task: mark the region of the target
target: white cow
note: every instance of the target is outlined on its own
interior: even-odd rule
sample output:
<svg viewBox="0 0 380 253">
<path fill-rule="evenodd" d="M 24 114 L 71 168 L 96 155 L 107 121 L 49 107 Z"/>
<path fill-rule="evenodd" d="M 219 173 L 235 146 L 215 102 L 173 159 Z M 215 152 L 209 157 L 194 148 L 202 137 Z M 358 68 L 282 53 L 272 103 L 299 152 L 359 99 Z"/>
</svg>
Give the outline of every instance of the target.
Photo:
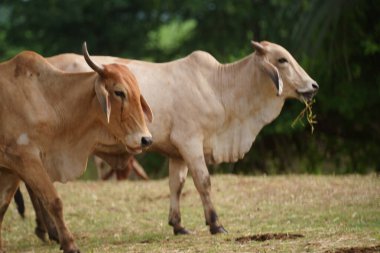
<svg viewBox="0 0 380 253">
<path fill-rule="evenodd" d="M 142 93 L 151 107 L 155 116 L 155 121 L 148 126 L 155 140 L 150 150 L 159 152 L 169 157 L 169 170 L 170 204 L 169 223 L 173 228 L 175 234 L 185 234 L 189 232 L 181 225 L 180 206 L 180 196 L 189 168 L 202 201 L 206 222 L 212 234 L 226 232 L 218 220 L 216 212 L 211 200 L 210 192 L 211 188 L 209 173 L 206 164 L 226 162 L 235 162 L 243 157 L 250 149 L 256 137 L 262 128 L 274 120 L 280 113 L 286 98 L 311 99 L 318 89 L 318 85 L 299 65 L 287 50 L 275 43 L 265 42 L 251 42 L 256 52 L 235 63 L 221 64 L 207 52 L 197 51 L 184 58 L 166 63 L 154 63 L 103 56 L 95 57 L 96 61 L 103 63 L 125 63 L 137 78 Z M 64 54 L 48 59 L 52 64 L 64 70 L 75 71 L 90 70 L 81 57 L 73 54 Z"/>
</svg>

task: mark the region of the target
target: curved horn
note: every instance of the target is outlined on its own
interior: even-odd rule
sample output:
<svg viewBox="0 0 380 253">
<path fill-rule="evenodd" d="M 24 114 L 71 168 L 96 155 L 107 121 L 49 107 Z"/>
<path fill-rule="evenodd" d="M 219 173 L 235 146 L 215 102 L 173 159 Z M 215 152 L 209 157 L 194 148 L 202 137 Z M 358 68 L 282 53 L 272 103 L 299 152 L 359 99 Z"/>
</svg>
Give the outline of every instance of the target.
<svg viewBox="0 0 380 253">
<path fill-rule="evenodd" d="M 90 59 L 89 52 L 88 54 L 87 46 L 86 42 L 84 42 L 82 48 L 83 54 L 86 61 L 89 66 L 100 75 L 102 76 L 104 73 L 104 68 L 98 65 Z"/>
</svg>

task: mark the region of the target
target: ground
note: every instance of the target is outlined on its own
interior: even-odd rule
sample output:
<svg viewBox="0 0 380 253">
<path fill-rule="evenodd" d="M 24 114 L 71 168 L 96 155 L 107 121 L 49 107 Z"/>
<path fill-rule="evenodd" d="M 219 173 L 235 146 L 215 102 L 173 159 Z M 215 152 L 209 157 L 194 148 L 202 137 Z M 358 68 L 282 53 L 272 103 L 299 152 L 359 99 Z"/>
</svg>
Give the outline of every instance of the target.
<svg viewBox="0 0 380 253">
<path fill-rule="evenodd" d="M 205 224 L 200 199 L 189 177 L 183 193 L 181 206 L 183 224 L 194 233 L 188 236 L 173 236 L 171 228 L 167 224 L 169 200 L 168 180 L 153 180 L 146 182 L 99 182 L 81 181 L 56 185 L 64 203 L 64 210 L 66 222 L 73 233 L 82 252 L 326 252 L 337 252 L 341 253 L 356 252 L 380 252 L 380 177 L 375 175 L 359 176 L 355 175 L 347 176 L 243 176 L 220 175 L 212 177 L 212 194 L 221 222 L 229 233 L 225 235 L 210 236 Z M 18 215 L 15 206 L 11 205 L 6 215 L 3 226 L 3 239 L 7 252 L 58 252 L 59 247 L 53 243 L 42 243 L 34 235 L 34 215 L 28 197 L 24 194 L 27 204 L 26 220 L 22 220 Z"/>
</svg>

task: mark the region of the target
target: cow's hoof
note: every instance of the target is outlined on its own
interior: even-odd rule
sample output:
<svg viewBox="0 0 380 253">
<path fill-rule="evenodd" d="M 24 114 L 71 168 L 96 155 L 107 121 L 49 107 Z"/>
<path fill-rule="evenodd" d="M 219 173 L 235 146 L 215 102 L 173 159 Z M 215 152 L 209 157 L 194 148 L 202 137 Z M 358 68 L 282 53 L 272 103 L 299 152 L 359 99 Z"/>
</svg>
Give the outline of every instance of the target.
<svg viewBox="0 0 380 253">
<path fill-rule="evenodd" d="M 72 245 L 64 247 L 61 245 L 60 249 L 63 250 L 63 253 L 80 253 L 80 251 L 75 244 L 70 244 Z"/>
<path fill-rule="evenodd" d="M 181 228 L 173 229 L 174 235 L 185 235 L 190 234 L 190 232 L 184 228 L 183 227 L 179 227 Z"/>
<path fill-rule="evenodd" d="M 35 234 L 41 241 L 46 242 L 46 232 L 43 230 L 37 227 L 35 229 Z"/>
<path fill-rule="evenodd" d="M 228 233 L 224 228 L 223 226 L 213 226 L 211 227 L 210 228 L 210 233 L 214 235 L 215 234 L 224 234 Z"/>
<path fill-rule="evenodd" d="M 49 238 L 50 241 L 54 241 L 59 244 L 59 240 L 58 233 L 55 231 L 54 233 L 50 232 L 48 232 Z"/>
<path fill-rule="evenodd" d="M 64 250 L 64 252 L 62 253 L 80 253 L 80 250 L 78 249 L 70 249 L 68 250 Z"/>
</svg>

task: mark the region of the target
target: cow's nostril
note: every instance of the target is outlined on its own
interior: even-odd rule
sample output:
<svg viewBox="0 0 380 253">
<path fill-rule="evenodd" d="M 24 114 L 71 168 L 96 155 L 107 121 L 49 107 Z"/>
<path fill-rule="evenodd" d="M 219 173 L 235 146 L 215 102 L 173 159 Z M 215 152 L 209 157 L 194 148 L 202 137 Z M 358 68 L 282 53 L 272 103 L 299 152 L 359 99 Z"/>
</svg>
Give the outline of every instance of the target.
<svg viewBox="0 0 380 253">
<path fill-rule="evenodd" d="M 318 84 L 316 83 L 312 83 L 312 85 L 313 89 L 318 90 L 319 88 Z"/>
<path fill-rule="evenodd" d="M 150 137 L 142 137 L 141 140 L 141 145 L 142 147 L 146 147 L 150 146 L 153 142 L 152 138 Z"/>
</svg>

